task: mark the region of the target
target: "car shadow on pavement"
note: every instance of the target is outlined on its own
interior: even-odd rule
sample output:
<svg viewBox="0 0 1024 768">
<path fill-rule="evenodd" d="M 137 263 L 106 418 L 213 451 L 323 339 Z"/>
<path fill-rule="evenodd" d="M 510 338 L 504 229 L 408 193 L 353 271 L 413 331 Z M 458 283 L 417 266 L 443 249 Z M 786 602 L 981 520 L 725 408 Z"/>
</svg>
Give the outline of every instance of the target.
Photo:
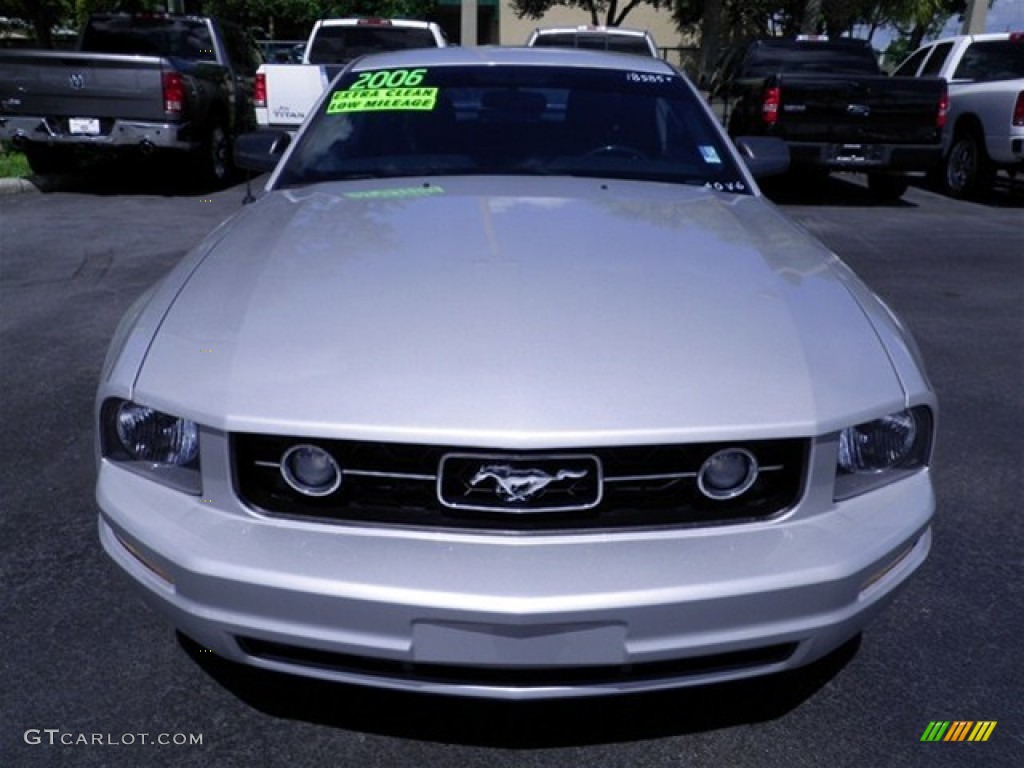
<svg viewBox="0 0 1024 768">
<path fill-rule="evenodd" d="M 826 174 L 801 173 L 768 178 L 760 181 L 759 185 L 764 193 L 772 202 L 782 205 L 808 205 L 850 207 L 916 208 L 916 204 L 905 199 L 887 199 L 876 195 L 869 191 L 866 185 L 866 177 L 862 174 L 850 174 L 846 173 Z"/>
<path fill-rule="evenodd" d="M 93 158 L 80 162 L 74 169 L 64 173 L 32 177 L 31 181 L 43 192 L 66 192 L 104 196 L 140 195 L 173 197 L 215 193 L 240 180 L 234 177 L 221 184 L 204 183 L 189 172 L 186 166 L 172 158 L 139 156 L 130 158 Z"/>
<path fill-rule="evenodd" d="M 829 683 L 856 654 L 860 644 L 859 636 L 828 656 L 800 670 L 749 680 L 660 692 L 614 696 L 514 702 L 420 694 L 361 687 L 282 674 L 235 663 L 216 657 L 179 633 L 179 642 L 196 664 L 231 693 L 255 709 L 273 717 L 398 738 L 453 744 L 511 749 L 529 749 L 618 743 L 667 737 L 777 719 L 790 712 Z"/>
</svg>

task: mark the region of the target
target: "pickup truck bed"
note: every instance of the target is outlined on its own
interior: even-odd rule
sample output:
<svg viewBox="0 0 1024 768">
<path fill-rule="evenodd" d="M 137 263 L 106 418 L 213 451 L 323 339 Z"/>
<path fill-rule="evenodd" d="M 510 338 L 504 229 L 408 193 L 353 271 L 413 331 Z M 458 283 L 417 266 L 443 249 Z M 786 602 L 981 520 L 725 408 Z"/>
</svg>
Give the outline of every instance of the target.
<svg viewBox="0 0 1024 768">
<path fill-rule="evenodd" d="M 929 170 L 940 156 L 943 123 L 945 116 L 946 83 L 940 79 L 891 78 L 880 73 L 869 46 L 864 41 L 804 42 L 788 40 L 765 40 L 752 46 L 726 89 L 732 102 L 727 125 L 731 135 L 767 135 L 784 139 L 790 148 L 792 168 L 824 171 L 855 171 L 867 173 L 872 190 L 883 197 L 899 197 L 906 188 L 905 172 Z"/>
<path fill-rule="evenodd" d="M 31 50 L 0 51 L 0 137 L 25 151 L 33 170 L 38 173 L 71 170 L 73 152 L 137 151 L 187 153 L 191 169 L 205 181 L 219 182 L 226 176 L 230 142 L 235 134 L 253 127 L 254 119 L 249 92 L 258 59 L 240 63 L 228 54 L 240 46 L 227 43 L 223 26 L 209 19 L 160 15 L 137 19 L 126 14 L 94 14 L 83 33 L 82 40 L 105 51 L 91 50 L 75 52 Z M 246 66 L 251 70 L 246 84 Z"/>
<path fill-rule="evenodd" d="M 56 53 L 45 51 L 0 52 L 0 60 L 4 73 L 0 78 L 0 120 L 6 136 L 17 143 L 39 143 L 49 145 L 83 144 L 191 150 L 197 148 L 198 135 L 190 140 L 188 126 L 181 126 L 168 108 L 165 82 L 176 70 L 169 61 L 158 57 Z"/>
<path fill-rule="evenodd" d="M 949 81 L 949 115 L 942 162 L 936 169 L 935 178 L 946 192 L 956 197 L 982 197 L 992 191 L 998 170 L 1013 174 L 1024 173 L 1024 33 L 988 33 L 980 35 L 963 35 L 937 40 L 916 51 L 895 70 L 898 75 L 910 77 L 938 76 Z"/>
</svg>

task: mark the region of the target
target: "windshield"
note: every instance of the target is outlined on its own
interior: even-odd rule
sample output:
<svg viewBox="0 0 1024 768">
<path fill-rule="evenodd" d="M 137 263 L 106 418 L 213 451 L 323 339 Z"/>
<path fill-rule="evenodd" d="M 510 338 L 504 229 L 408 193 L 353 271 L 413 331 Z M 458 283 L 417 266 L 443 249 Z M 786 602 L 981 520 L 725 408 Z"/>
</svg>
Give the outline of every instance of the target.
<svg viewBox="0 0 1024 768">
<path fill-rule="evenodd" d="M 978 81 L 992 81 L 1023 78 L 1024 74 L 1024 41 L 1016 40 L 1007 40 L 1003 41 L 976 41 L 964 54 L 954 74 L 954 79 L 966 79 Z"/>
<path fill-rule="evenodd" d="M 727 191 L 751 192 L 731 156 L 724 139 L 696 95 L 677 74 L 597 68 L 505 65 L 367 70 L 347 73 L 335 82 L 282 169 L 276 186 L 294 186 L 328 180 L 441 175 L 564 175 L 645 180 L 704 185 Z"/>
<path fill-rule="evenodd" d="M 617 34 L 564 32 L 566 33 L 546 33 L 537 35 L 532 44 L 535 47 L 553 47 L 578 48 L 626 53 L 649 56 L 653 55 L 650 47 L 643 36 Z"/>
<path fill-rule="evenodd" d="M 308 57 L 309 64 L 335 64 L 347 62 L 359 56 L 387 51 L 420 48 L 437 47 L 437 43 L 430 29 L 425 28 L 382 25 L 351 25 L 347 26 L 323 26 L 318 30 Z"/>
<path fill-rule="evenodd" d="M 198 20 L 157 16 L 112 16 L 108 17 L 93 17 L 84 29 L 80 50 L 86 52 L 173 57 L 196 61 L 216 61 L 213 44 L 208 27 L 204 22 Z"/>
<path fill-rule="evenodd" d="M 880 71 L 869 47 L 840 45 L 825 43 L 787 42 L 774 43 L 770 45 L 760 45 L 753 49 L 750 57 L 744 66 L 744 76 L 749 77 L 766 77 L 779 73 L 878 75 Z"/>
</svg>

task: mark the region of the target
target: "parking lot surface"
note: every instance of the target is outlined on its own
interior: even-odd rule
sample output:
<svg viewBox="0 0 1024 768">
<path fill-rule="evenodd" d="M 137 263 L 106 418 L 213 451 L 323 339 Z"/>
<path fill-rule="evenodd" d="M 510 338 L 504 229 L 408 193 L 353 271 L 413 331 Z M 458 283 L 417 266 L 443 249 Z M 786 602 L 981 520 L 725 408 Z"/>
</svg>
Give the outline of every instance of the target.
<svg viewBox="0 0 1024 768">
<path fill-rule="evenodd" d="M 940 399 L 939 436 L 934 472 L 938 503 L 932 556 L 894 603 L 866 632 L 862 642 L 799 674 L 708 688 L 604 700 L 506 704 L 396 694 L 287 679 L 233 668 L 182 641 L 143 605 L 97 543 L 91 404 L 108 339 L 127 306 L 221 220 L 241 206 L 241 186 L 214 193 L 164 189 L 157 180 L 85 179 L 57 191 L 0 197 L 0 548 L 0 610 L 4 651 L 0 664 L 0 765 L 223 766 L 289 765 L 402 766 L 1015 766 L 1024 764 L 1024 599 L 1022 514 L 1024 496 L 1024 193 L 1007 185 L 987 204 L 953 201 L 916 186 L 896 205 L 875 202 L 856 179 L 841 177 L 818 188 L 780 190 L 774 197 L 783 209 L 837 252 L 900 314 L 916 335 Z M 996 721 L 985 743 L 921 742 L 932 721 Z"/>
</svg>

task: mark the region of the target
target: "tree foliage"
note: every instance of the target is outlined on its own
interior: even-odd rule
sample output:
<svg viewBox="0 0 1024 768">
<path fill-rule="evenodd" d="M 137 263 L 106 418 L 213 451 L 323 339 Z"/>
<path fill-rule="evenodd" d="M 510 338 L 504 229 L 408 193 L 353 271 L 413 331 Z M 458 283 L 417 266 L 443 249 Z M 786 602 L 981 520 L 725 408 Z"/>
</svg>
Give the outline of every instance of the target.
<svg viewBox="0 0 1024 768">
<path fill-rule="evenodd" d="M 30 24 L 39 43 L 46 47 L 53 47 L 53 27 L 72 16 L 72 0 L 0 0 L 0 16 L 21 19 Z"/>
<path fill-rule="evenodd" d="M 321 18 L 381 16 L 392 18 L 429 19 L 437 12 L 438 0 L 182 0 L 186 12 L 214 15 L 235 21 L 247 27 L 261 28 L 270 36 L 289 38 L 305 38 L 314 22 Z M 0 0 L 0 16 L 21 19 L 30 24 L 37 42 L 44 47 L 53 47 L 53 27 L 60 24 L 76 27 L 82 24 L 90 13 L 117 10 L 128 11 L 163 11 L 168 9 L 168 0 Z"/>
<path fill-rule="evenodd" d="M 204 12 L 232 19 L 248 27 L 263 29 L 269 36 L 282 39 L 306 37 L 315 21 L 322 18 L 335 18 L 376 16 L 390 18 L 431 19 L 437 10 L 437 0 L 206 0 L 203 4 Z"/>
<path fill-rule="evenodd" d="M 554 7 L 576 8 L 588 14 L 592 24 L 623 25 L 631 12 L 642 5 L 671 11 L 680 29 L 701 40 L 706 59 L 725 47 L 768 34 L 791 35 L 805 30 L 840 36 L 861 25 L 869 38 L 873 31 L 889 25 L 897 30 L 903 46 L 913 50 L 927 36 L 936 32 L 949 18 L 966 10 L 967 0 L 512 0 L 512 8 L 520 18 L 540 19 Z M 190 11 L 227 17 L 251 28 L 263 29 L 269 37 L 304 38 L 317 18 L 364 16 L 430 19 L 437 13 L 438 0 L 183 0 Z M 0 16 L 19 18 L 30 24 L 40 45 L 53 47 L 53 28 L 60 24 L 78 26 L 90 12 L 112 10 L 164 10 L 169 0 L 0 0 Z"/>
</svg>

